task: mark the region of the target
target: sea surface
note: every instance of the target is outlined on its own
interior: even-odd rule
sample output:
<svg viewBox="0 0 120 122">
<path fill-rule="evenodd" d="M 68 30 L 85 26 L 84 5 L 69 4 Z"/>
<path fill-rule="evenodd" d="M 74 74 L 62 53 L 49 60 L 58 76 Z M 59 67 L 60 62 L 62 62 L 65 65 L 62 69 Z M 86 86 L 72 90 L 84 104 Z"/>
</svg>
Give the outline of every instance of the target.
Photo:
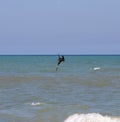
<svg viewBox="0 0 120 122">
<path fill-rule="evenodd" d="M 65 62 L 62 62 L 56 72 L 57 64 L 57 60 L 58 56 L 54 55 L 37 56 L 33 55 L 27 56 L 6 56 L 2 55 L 4 56 L 0 56 L 0 122 L 89 122 L 120 122 L 120 55 L 98 55 L 79 55 L 75 56 L 65 55 Z"/>
</svg>

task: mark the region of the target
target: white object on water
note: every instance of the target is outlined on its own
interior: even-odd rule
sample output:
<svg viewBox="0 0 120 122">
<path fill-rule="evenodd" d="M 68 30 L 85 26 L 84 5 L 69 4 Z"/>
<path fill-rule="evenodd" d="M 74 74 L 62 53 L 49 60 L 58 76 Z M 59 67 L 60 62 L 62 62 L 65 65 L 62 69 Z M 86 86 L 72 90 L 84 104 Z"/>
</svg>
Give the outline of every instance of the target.
<svg viewBox="0 0 120 122">
<path fill-rule="evenodd" d="M 64 122 L 120 122 L 120 118 L 116 118 L 105 116 L 99 115 L 101 114 L 94 113 L 90 113 L 88 114 L 75 114 L 68 117 Z"/>
<path fill-rule="evenodd" d="M 36 102 L 32 102 L 31 104 L 32 106 L 43 105 L 45 103 Z"/>
<path fill-rule="evenodd" d="M 94 67 L 93 70 L 100 70 L 102 68 L 98 67 Z"/>
</svg>

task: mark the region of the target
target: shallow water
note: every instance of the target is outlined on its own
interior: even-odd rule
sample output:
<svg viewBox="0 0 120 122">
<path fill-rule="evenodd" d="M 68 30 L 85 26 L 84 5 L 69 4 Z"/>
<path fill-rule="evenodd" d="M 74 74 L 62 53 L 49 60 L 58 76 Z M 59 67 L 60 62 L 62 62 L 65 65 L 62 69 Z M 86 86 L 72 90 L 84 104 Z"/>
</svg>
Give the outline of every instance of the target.
<svg viewBox="0 0 120 122">
<path fill-rule="evenodd" d="M 45 122 L 62 122 L 66 120 L 70 116 L 76 113 L 84 114 L 87 115 L 87 113 L 98 113 L 104 116 L 106 115 L 110 117 L 114 117 L 119 118 L 120 114 L 120 56 L 65 56 L 65 62 L 60 65 L 56 73 L 57 56 L 0 56 L 0 122 Z"/>
</svg>

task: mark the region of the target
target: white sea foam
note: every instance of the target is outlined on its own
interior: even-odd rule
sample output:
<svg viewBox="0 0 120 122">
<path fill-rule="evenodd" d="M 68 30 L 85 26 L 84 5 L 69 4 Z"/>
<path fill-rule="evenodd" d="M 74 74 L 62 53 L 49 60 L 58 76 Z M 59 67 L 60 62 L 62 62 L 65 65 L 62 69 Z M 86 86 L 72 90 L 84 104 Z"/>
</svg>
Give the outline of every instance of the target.
<svg viewBox="0 0 120 122">
<path fill-rule="evenodd" d="M 120 122 L 120 118 L 116 118 L 105 116 L 99 115 L 101 114 L 94 113 L 90 113 L 88 114 L 75 114 L 68 117 L 64 122 Z"/>
<path fill-rule="evenodd" d="M 37 102 L 33 102 L 29 104 L 33 106 L 43 105 L 46 103 Z"/>
<path fill-rule="evenodd" d="M 89 68 L 95 71 L 96 70 L 100 70 L 102 68 L 98 67 L 92 67 L 94 68 Z"/>
</svg>

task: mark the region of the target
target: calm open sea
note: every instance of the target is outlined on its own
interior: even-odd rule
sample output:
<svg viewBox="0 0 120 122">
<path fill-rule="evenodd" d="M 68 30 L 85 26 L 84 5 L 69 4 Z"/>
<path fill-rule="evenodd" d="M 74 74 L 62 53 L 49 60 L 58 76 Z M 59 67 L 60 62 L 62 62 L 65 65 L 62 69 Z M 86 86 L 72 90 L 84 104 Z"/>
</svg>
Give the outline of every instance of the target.
<svg viewBox="0 0 120 122">
<path fill-rule="evenodd" d="M 0 56 L 0 122 L 86 122 L 93 118 L 92 122 L 105 122 L 120 122 L 120 56 L 93 56 L 65 56 L 65 62 L 61 63 L 61 64 L 56 72 L 57 56 Z M 84 121 L 82 120 L 87 119 Z"/>
</svg>

